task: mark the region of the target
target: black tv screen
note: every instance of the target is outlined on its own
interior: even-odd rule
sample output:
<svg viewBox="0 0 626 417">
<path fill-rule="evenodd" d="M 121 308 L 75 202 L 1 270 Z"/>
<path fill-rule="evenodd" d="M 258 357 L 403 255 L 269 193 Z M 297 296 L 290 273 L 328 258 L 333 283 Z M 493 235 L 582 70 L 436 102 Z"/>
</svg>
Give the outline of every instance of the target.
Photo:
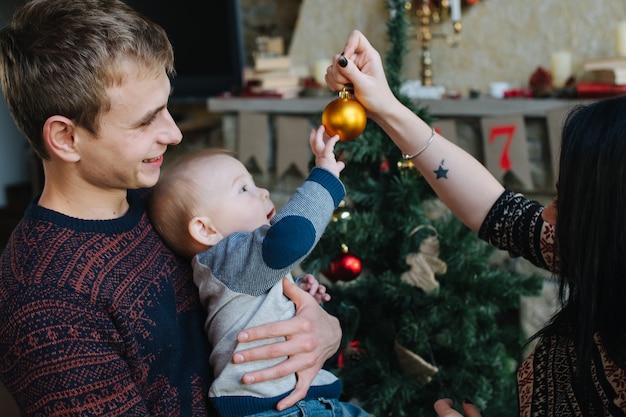
<svg viewBox="0 0 626 417">
<path fill-rule="evenodd" d="M 129 5 L 160 25 L 165 29 L 174 47 L 176 75 L 172 82 L 173 90 L 172 99 L 201 99 L 227 92 L 239 90 L 242 84 L 242 74 L 245 57 L 239 0 L 125 0 Z"/>
</svg>

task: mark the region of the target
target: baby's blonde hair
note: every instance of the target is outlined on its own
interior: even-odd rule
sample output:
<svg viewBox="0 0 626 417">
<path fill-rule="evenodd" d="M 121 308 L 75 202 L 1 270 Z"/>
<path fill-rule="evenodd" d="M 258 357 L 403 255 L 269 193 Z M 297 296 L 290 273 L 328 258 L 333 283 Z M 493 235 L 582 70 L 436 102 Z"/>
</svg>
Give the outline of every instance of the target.
<svg viewBox="0 0 626 417">
<path fill-rule="evenodd" d="M 231 151 L 219 148 L 211 148 L 193 152 L 180 157 L 164 170 L 158 182 L 152 190 L 148 202 L 148 213 L 155 228 L 171 249 L 185 258 L 190 259 L 198 253 L 208 248 L 193 238 L 188 229 L 190 221 L 200 212 L 206 201 L 210 196 L 202 195 L 202 180 L 193 169 L 196 164 L 216 155 L 229 155 L 234 156 Z"/>
</svg>

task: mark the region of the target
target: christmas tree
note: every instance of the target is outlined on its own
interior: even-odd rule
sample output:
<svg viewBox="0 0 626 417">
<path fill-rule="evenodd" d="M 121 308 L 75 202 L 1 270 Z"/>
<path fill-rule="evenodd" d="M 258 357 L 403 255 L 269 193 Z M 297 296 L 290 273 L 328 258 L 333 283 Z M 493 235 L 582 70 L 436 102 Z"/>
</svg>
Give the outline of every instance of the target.
<svg viewBox="0 0 626 417">
<path fill-rule="evenodd" d="M 366 129 L 356 141 L 339 143 L 337 150 L 348 163 L 341 176 L 347 188 L 346 204 L 338 209 L 322 240 L 303 265 L 304 270 L 325 275 L 332 281 L 329 290 L 333 298 L 325 307 L 341 321 L 344 339 L 339 357 L 330 364 L 344 382 L 346 398 L 359 400 L 364 408 L 378 417 L 433 416 L 433 402 L 444 396 L 457 400 L 470 399 L 487 415 L 517 415 L 516 370 L 521 358 L 523 339 L 519 324 L 518 309 L 521 295 L 537 294 L 541 285 L 540 277 L 519 276 L 490 265 L 489 258 L 493 250 L 439 204 L 430 187 L 411 164 L 401 160 L 400 152 L 379 127 L 369 120 Z M 385 59 L 388 81 L 397 96 L 423 118 L 430 122 L 428 114 L 399 94 L 403 60 L 406 54 L 410 24 L 405 12 L 405 0 L 386 0 L 390 15 L 387 25 L 390 48 Z"/>
</svg>

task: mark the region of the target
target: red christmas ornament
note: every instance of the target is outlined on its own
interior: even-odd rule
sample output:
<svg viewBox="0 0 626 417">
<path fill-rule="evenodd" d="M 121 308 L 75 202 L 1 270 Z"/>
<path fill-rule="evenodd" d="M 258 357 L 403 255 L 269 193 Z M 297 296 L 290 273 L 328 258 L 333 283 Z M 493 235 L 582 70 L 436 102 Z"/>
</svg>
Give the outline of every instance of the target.
<svg viewBox="0 0 626 417">
<path fill-rule="evenodd" d="M 323 272 L 326 277 L 333 282 L 338 281 L 350 281 L 356 279 L 362 271 L 362 264 L 360 259 L 355 255 L 346 251 L 336 257 L 331 263 L 328 270 Z"/>
<path fill-rule="evenodd" d="M 351 341 L 339 354 L 337 363 L 339 370 L 349 364 L 358 362 L 365 353 L 365 349 L 361 345 L 360 341 Z"/>
<path fill-rule="evenodd" d="M 382 173 L 388 173 L 390 169 L 390 164 L 388 158 L 384 157 L 381 162 L 380 166 L 379 167 L 379 171 Z"/>
</svg>

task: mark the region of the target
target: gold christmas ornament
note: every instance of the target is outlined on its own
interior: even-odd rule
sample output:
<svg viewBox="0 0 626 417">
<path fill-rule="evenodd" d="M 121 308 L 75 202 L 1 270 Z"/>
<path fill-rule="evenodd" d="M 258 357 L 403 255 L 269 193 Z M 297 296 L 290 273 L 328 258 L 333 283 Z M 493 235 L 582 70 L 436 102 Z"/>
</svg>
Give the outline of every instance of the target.
<svg viewBox="0 0 626 417">
<path fill-rule="evenodd" d="M 325 108 L 322 114 L 322 123 L 330 136 L 338 135 L 340 140 L 344 142 L 356 139 L 364 130 L 366 126 L 367 118 L 366 113 L 363 107 L 353 96 L 353 92 L 351 85 L 347 85 L 339 94 L 339 97 L 329 103 Z"/>
<path fill-rule="evenodd" d="M 397 166 L 400 171 L 409 170 L 407 169 L 412 169 L 415 167 L 411 160 L 401 160 L 397 162 Z"/>
<path fill-rule="evenodd" d="M 414 171 L 418 178 L 421 178 L 422 176 L 421 172 L 416 168 L 412 161 L 408 160 L 400 159 L 397 163 L 397 167 L 400 172 L 403 172 Z"/>
<path fill-rule="evenodd" d="M 344 221 L 349 221 L 351 218 L 351 213 L 347 205 L 345 198 L 344 200 L 341 200 L 338 206 L 334 211 L 331 218 L 333 222 Z"/>
<path fill-rule="evenodd" d="M 417 287 L 428 293 L 439 288 L 439 282 L 435 279 L 435 274 L 445 274 L 447 270 L 447 264 L 439 258 L 439 242 L 436 234 L 424 239 L 420 245 L 419 253 L 410 253 L 406 256 L 405 261 L 412 268 L 401 275 L 402 281 Z M 409 238 L 419 230 L 428 226 L 417 226 L 409 235 Z"/>
</svg>

